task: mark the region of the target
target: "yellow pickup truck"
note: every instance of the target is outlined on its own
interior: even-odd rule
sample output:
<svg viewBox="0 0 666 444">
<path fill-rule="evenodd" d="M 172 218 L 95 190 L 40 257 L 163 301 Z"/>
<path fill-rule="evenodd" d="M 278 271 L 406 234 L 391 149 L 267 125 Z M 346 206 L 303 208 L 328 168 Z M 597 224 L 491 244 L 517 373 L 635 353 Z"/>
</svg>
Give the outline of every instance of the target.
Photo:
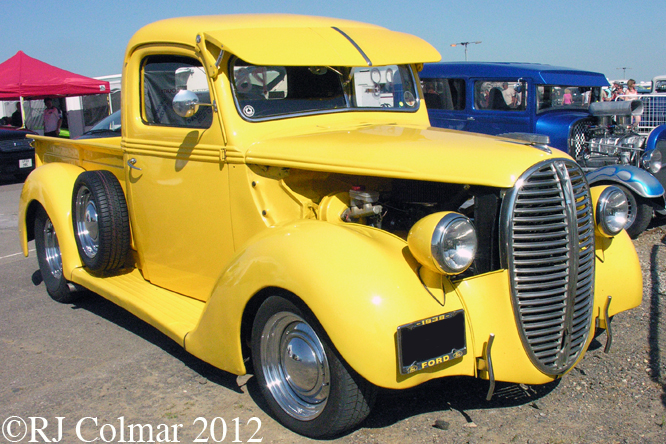
<svg viewBox="0 0 666 444">
<path fill-rule="evenodd" d="M 581 168 L 567 155 L 537 142 L 431 128 L 417 76 L 422 64 L 441 58 L 433 47 L 417 37 L 358 22 L 317 17 L 270 14 L 179 18 L 153 23 L 138 31 L 128 44 L 122 73 L 122 137 L 71 140 L 34 136 L 37 167 L 26 180 L 20 200 L 20 238 L 25 256 L 34 238 L 41 272 L 48 293 L 57 301 L 69 303 L 89 288 L 153 325 L 197 357 L 235 375 L 253 372 L 274 415 L 287 427 L 309 437 L 332 437 L 358 425 L 369 413 L 377 388 L 406 389 L 442 376 L 463 375 L 489 380 L 488 399 L 497 381 L 542 385 L 561 377 L 581 361 L 596 331 L 609 330 L 612 316 L 641 304 L 641 271 L 632 242 L 623 229 L 627 212 L 626 196 L 615 186 L 589 187 Z"/>
</svg>

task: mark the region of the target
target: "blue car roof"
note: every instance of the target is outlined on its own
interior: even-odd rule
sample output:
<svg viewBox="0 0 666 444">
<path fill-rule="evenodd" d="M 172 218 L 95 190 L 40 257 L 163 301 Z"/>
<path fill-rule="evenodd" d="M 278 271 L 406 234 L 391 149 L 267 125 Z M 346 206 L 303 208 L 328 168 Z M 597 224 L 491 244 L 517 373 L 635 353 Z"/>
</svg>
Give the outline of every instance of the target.
<svg viewBox="0 0 666 444">
<path fill-rule="evenodd" d="M 468 78 L 472 77 L 495 78 L 511 78 L 530 77 L 538 84 L 576 86 L 609 86 L 609 82 L 603 74 L 571 68 L 541 64 L 519 63 L 485 62 L 445 62 L 441 63 L 431 63 L 425 64 L 423 69 L 419 74 L 420 78 L 453 77 L 459 77 Z"/>
</svg>

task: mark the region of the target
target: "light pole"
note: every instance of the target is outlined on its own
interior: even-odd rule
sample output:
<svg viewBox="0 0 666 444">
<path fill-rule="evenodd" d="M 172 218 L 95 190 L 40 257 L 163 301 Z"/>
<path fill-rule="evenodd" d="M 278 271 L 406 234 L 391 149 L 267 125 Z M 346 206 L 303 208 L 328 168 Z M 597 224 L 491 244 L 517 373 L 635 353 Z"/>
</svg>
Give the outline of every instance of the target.
<svg viewBox="0 0 666 444">
<path fill-rule="evenodd" d="M 622 69 L 623 71 L 623 80 L 626 80 L 626 70 L 629 69 L 633 69 L 629 67 L 622 67 L 620 68 L 615 68 L 619 70 Z"/>
<path fill-rule="evenodd" d="M 480 41 L 475 41 L 471 42 L 462 42 L 449 45 L 452 47 L 461 46 L 461 45 L 464 46 L 465 50 L 465 61 L 469 60 L 468 59 L 467 54 L 467 49 L 468 45 L 473 44 L 478 44 L 483 43 Z"/>
</svg>

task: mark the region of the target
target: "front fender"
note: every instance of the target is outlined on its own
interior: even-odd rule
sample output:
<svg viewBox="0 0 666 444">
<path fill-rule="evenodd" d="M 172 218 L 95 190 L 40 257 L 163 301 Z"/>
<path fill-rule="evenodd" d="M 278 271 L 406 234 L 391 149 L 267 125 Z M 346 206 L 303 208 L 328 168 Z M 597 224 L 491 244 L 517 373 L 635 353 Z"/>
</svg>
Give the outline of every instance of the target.
<svg viewBox="0 0 666 444">
<path fill-rule="evenodd" d="M 626 187 L 631 191 L 640 196 L 649 199 L 654 199 L 658 206 L 664 208 L 664 189 L 660 182 L 650 173 L 637 167 L 625 165 L 614 165 L 600 168 L 585 174 L 590 186 L 598 184 L 611 183 L 617 183 Z"/>
<path fill-rule="evenodd" d="M 427 372 L 407 376 L 399 375 L 395 339 L 398 326 L 463 308 L 461 301 L 447 280 L 444 284 L 448 291 L 442 298 L 436 299 L 424 287 L 417 274 L 417 265 L 404 240 L 377 229 L 351 224 L 340 225 L 321 221 L 306 220 L 267 230 L 236 255 L 217 283 L 198 326 L 186 336 L 185 346 L 188 351 L 215 365 L 233 373 L 245 374 L 241 344 L 241 320 L 251 298 L 263 289 L 275 287 L 289 291 L 302 300 L 316 317 L 338 351 L 354 370 L 375 385 L 393 388 L 413 386 L 431 377 Z M 475 375 L 473 342 L 468 339 L 468 354 L 437 370 L 439 375 Z M 466 325 L 467 337 L 471 337 L 470 326 Z M 220 347 L 220 337 L 225 344 Z"/>
<path fill-rule="evenodd" d="M 657 127 L 651 131 L 647 139 L 645 147 L 645 151 L 648 152 L 653 150 L 657 148 L 657 142 L 662 140 L 666 140 L 666 124 Z M 665 152 L 661 154 L 666 154 Z"/>
<path fill-rule="evenodd" d="M 74 184 L 79 174 L 85 170 L 77 166 L 64 163 L 49 163 L 39 167 L 30 174 L 24 183 L 19 204 L 19 238 L 24 255 L 28 257 L 28 241 L 33 238 L 33 227 L 27 225 L 33 218 L 36 205 L 40 205 L 44 208 L 52 222 L 56 231 L 61 252 L 63 265 L 63 275 L 70 280 L 72 270 L 82 266 L 75 241 L 71 215 L 72 195 Z"/>
</svg>

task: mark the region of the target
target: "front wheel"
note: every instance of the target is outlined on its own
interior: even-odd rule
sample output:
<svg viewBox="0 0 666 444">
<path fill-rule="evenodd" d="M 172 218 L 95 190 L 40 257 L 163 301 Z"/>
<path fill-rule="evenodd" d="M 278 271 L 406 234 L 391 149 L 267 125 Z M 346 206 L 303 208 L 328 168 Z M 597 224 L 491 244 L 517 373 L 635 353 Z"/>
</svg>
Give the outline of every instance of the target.
<svg viewBox="0 0 666 444">
<path fill-rule="evenodd" d="M 268 298 L 261 306 L 253 324 L 251 345 L 254 370 L 262 393 L 274 414 L 281 423 L 297 433 L 314 438 L 332 437 L 356 426 L 369 414 L 374 397 L 374 387 L 349 368 L 327 342 L 324 336 L 316 331 L 314 325 L 298 307 L 286 299 L 278 296 Z"/>
<path fill-rule="evenodd" d="M 628 219 L 625 229 L 631 238 L 635 239 L 647 228 L 653 217 L 653 209 L 646 199 L 637 195 L 625 187 L 620 185 L 615 185 L 619 188 L 626 194 L 629 208 Z"/>
</svg>

